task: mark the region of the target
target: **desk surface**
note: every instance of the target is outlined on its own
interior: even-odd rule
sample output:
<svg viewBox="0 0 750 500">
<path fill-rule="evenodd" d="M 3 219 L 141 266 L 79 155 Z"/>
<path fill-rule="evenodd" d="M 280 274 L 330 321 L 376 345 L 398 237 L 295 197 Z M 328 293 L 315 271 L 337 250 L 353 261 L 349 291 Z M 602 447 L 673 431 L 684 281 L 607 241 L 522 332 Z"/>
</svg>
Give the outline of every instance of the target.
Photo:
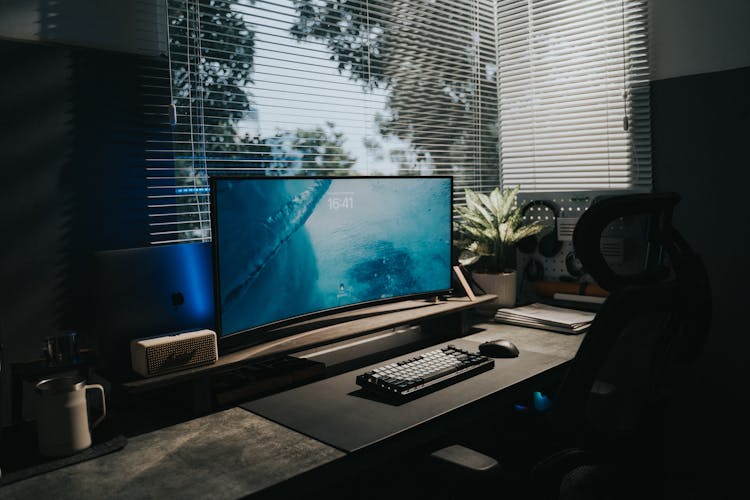
<svg viewBox="0 0 750 500">
<path fill-rule="evenodd" d="M 269 488 L 346 457 L 347 453 L 241 408 L 234 408 L 132 438 L 124 449 L 108 455 L 14 483 L 0 488 L 0 498 L 41 498 L 54 494 L 59 500 L 89 498 L 240 498 Z M 531 358 L 545 361 L 524 375 L 520 370 L 517 377 L 527 378 L 544 366 L 563 363 L 574 356 L 582 337 L 491 323 L 478 323 L 472 335 L 464 338 L 461 342 L 475 342 L 502 337 L 511 340 Z M 357 371 L 342 376 L 337 383 L 348 384 Z M 326 413 L 319 404 L 318 416 L 324 418 Z M 481 397 L 477 392 L 472 398 Z"/>
<path fill-rule="evenodd" d="M 259 415 L 347 452 L 354 452 L 400 434 L 518 384 L 566 362 L 567 358 L 521 349 L 518 358 L 496 359 L 493 369 L 475 375 L 408 402 L 396 405 L 368 397 L 355 382 L 356 375 L 388 363 L 398 361 L 450 344 L 471 351 L 477 351 L 478 342 L 464 339 L 452 340 L 383 362 L 246 403 L 241 406 Z"/>
<path fill-rule="evenodd" d="M 234 408 L 129 439 L 127 445 L 120 451 L 1 487 L 0 497 L 4 499 L 26 499 L 54 497 L 58 499 L 123 498 L 235 499 L 259 491 L 341 457 L 344 453 L 239 408 Z"/>
</svg>

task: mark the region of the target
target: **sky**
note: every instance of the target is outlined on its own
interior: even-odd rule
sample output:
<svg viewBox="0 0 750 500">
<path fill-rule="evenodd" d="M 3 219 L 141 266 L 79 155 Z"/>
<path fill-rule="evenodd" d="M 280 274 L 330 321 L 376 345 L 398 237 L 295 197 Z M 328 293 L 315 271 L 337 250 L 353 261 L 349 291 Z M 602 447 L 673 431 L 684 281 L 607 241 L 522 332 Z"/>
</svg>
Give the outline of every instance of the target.
<svg viewBox="0 0 750 500">
<path fill-rule="evenodd" d="M 242 9 L 246 21 L 252 25 L 255 33 L 255 48 L 252 99 L 257 105 L 257 124 L 252 119 L 241 122 L 239 126 L 251 135 L 259 132 L 262 137 L 274 136 L 278 130 L 312 129 L 319 126 L 325 128 L 327 122 L 335 122 L 336 130 L 345 134 L 344 149 L 357 160 L 355 168 L 360 173 L 394 173 L 399 165 L 390 161 L 387 148 L 407 149 L 408 145 L 394 137 L 385 142 L 375 128 L 375 116 L 377 112 L 384 113 L 387 93 L 383 88 L 366 92 L 359 83 L 349 79 L 348 74 L 340 74 L 325 45 L 313 40 L 298 42 L 290 37 L 290 28 L 296 16 L 291 0 L 274 0 L 272 10 L 266 2 L 259 0 L 253 6 Z M 377 158 L 368 153 L 363 141 L 367 136 L 378 139 L 385 147 L 386 153 Z M 316 69 L 314 74 L 304 70 L 312 66 Z M 359 117 L 351 112 L 359 109 Z"/>
</svg>

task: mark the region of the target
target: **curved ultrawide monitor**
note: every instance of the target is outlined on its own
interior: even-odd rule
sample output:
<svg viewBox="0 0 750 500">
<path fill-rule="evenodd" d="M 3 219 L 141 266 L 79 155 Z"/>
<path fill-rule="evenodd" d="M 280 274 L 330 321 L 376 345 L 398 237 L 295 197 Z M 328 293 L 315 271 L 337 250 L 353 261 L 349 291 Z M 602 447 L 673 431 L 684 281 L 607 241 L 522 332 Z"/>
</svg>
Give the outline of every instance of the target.
<svg viewBox="0 0 750 500">
<path fill-rule="evenodd" d="M 211 184 L 217 326 L 221 338 L 257 333 L 289 322 L 339 309 L 411 297 L 444 293 L 451 288 L 451 257 L 452 177 L 254 177 L 214 177 Z M 243 335 L 244 344 L 253 344 L 253 338 Z"/>
</svg>

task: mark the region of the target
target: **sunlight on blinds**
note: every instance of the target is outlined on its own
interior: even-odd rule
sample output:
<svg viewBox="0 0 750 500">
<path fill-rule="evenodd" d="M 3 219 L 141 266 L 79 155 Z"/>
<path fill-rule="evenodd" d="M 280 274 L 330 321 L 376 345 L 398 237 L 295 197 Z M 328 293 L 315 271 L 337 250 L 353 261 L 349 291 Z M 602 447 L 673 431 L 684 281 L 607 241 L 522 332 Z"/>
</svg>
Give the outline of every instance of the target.
<svg viewBox="0 0 750 500">
<path fill-rule="evenodd" d="M 498 2 L 497 23 L 498 86 L 500 117 L 501 174 L 504 185 L 520 185 L 525 192 L 624 189 L 650 190 L 651 186 L 651 165 L 649 83 L 646 32 L 646 3 L 642 1 L 620 0 L 555 1 L 510 0 Z"/>
<path fill-rule="evenodd" d="M 172 142 L 168 149 L 155 149 L 150 175 L 152 234 L 154 243 L 210 239 L 208 177 L 213 174 L 302 175 L 454 175 L 457 201 L 462 199 L 464 186 L 486 191 L 498 184 L 497 102 L 494 6 L 490 0 L 234 0 L 166 0 L 173 113 Z"/>
</svg>

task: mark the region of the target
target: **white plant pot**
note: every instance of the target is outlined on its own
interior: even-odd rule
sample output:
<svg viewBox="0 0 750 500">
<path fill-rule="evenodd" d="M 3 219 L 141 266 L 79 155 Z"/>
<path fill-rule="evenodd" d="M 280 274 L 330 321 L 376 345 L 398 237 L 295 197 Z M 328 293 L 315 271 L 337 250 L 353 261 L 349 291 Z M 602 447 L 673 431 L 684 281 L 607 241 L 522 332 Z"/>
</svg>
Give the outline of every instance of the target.
<svg viewBox="0 0 750 500">
<path fill-rule="evenodd" d="M 496 299 L 490 303 L 492 307 L 512 307 L 516 305 L 517 282 L 517 275 L 516 271 L 511 271 L 500 273 L 472 273 L 472 276 L 476 283 L 487 293 L 497 295 Z"/>
</svg>

